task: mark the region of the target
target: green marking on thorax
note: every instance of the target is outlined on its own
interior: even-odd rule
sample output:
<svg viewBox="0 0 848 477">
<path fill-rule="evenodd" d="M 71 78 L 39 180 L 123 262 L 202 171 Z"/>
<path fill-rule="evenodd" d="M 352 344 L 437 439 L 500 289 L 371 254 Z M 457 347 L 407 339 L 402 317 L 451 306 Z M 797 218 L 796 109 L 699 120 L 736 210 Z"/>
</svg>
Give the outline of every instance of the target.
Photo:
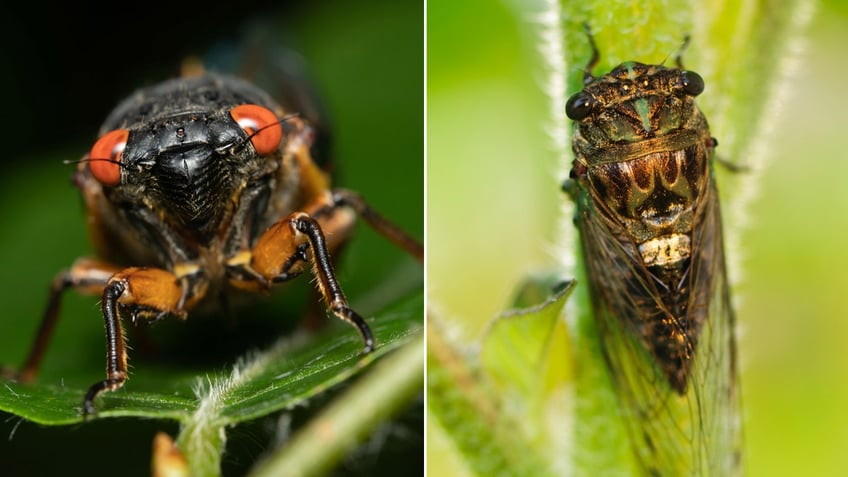
<svg viewBox="0 0 848 477">
<path fill-rule="evenodd" d="M 651 128 L 648 107 L 647 101 L 644 99 L 637 99 L 634 103 L 635 110 L 640 116 L 642 120 L 642 124 L 645 132 L 650 132 Z M 628 79 L 634 79 L 633 62 L 626 62 L 624 64 L 628 72 Z"/>
<path fill-rule="evenodd" d="M 639 99 L 635 101 L 634 106 L 637 112 L 640 116 L 642 120 L 644 130 L 647 132 L 651 132 L 651 128 L 649 115 L 647 101 L 644 99 Z"/>
</svg>

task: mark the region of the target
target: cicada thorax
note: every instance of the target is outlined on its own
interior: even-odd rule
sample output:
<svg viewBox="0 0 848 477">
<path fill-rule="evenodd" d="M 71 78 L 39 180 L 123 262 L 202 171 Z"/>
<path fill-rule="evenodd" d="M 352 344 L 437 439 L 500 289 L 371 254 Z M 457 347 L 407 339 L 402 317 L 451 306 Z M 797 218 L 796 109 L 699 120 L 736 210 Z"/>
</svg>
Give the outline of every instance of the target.
<svg viewBox="0 0 848 477">
<path fill-rule="evenodd" d="M 625 63 L 592 83 L 570 100 L 569 105 L 585 105 L 574 136 L 575 164 L 573 174 L 585 192 L 591 209 L 604 226 L 608 240 L 614 240 L 619 253 L 610 252 L 609 256 L 618 256 L 610 263 L 617 281 L 616 292 L 596 290 L 605 286 L 604 280 L 596 279 L 594 296 L 604 296 L 603 305 L 638 337 L 665 375 L 671 388 L 681 394 L 685 393 L 707 309 L 706 302 L 711 291 L 694 282 L 693 262 L 701 260 L 700 234 L 711 193 L 710 161 L 714 145 L 705 119 L 692 99 L 704 86 L 693 73 L 636 63 Z M 605 240 L 583 234 L 583 240 Z"/>
</svg>

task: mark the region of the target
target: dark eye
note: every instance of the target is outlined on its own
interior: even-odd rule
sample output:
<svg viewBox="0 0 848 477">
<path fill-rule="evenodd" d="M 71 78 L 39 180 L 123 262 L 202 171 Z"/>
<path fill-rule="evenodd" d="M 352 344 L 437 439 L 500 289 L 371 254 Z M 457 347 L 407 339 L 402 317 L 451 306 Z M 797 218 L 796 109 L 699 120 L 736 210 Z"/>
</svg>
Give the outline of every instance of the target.
<svg viewBox="0 0 848 477">
<path fill-rule="evenodd" d="M 704 82 L 701 76 L 694 72 L 690 71 L 684 71 L 681 76 L 681 80 L 683 87 L 683 91 L 690 96 L 698 96 L 704 89 Z"/>
<path fill-rule="evenodd" d="M 581 120 L 589 115 L 593 110 L 596 104 L 594 97 L 582 91 L 575 94 L 569 98 L 566 104 L 566 115 L 571 119 L 577 121 Z"/>
<path fill-rule="evenodd" d="M 120 160 L 128 139 L 129 131 L 125 129 L 118 129 L 109 132 L 98 139 L 89 152 L 89 168 L 93 176 L 102 184 L 108 186 L 113 186 L 120 183 Z"/>
<path fill-rule="evenodd" d="M 230 112 L 230 115 L 237 124 L 247 132 L 256 151 L 260 155 L 265 155 L 273 153 L 280 145 L 283 133 L 281 124 L 279 119 L 274 112 L 264 107 L 253 104 L 245 104 L 234 107 Z"/>
</svg>

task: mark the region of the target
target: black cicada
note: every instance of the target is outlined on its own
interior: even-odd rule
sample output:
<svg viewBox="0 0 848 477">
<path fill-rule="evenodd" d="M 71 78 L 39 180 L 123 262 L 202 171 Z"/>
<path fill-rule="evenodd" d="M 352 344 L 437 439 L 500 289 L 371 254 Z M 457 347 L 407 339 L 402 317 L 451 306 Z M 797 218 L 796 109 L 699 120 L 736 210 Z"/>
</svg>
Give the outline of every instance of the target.
<svg viewBox="0 0 848 477">
<path fill-rule="evenodd" d="M 100 295 L 107 342 L 106 379 L 91 385 L 82 402 L 84 416 L 95 414 L 94 400 L 103 393 L 122 387 L 128 378 L 128 354 L 123 321 L 154 322 L 169 315 L 185 320 L 193 309 L 222 310 L 227 303 L 265 294 L 277 285 L 311 271 L 327 309 L 356 328 L 362 337 L 364 353 L 377 346 L 367 321 L 350 307 L 335 274 L 332 256 L 352 233 L 357 214 L 384 236 L 423 262 L 423 246 L 383 217 L 355 192 L 332 187 L 329 171 L 313 158 L 317 129 L 305 118 L 284 108 L 258 87 L 238 78 L 198 71 L 141 89 L 120 103 L 106 120 L 89 153 L 80 160 L 72 181 L 81 191 L 96 257 L 80 259 L 54 279 L 45 313 L 30 354 L 17 377 L 25 383 L 35 379 L 59 314 L 60 297 L 69 289 Z"/>
<path fill-rule="evenodd" d="M 651 476 L 731 475 L 739 471 L 739 430 L 734 323 L 725 268 L 719 200 L 712 167 L 716 140 L 710 136 L 708 122 L 693 100 L 705 87 L 699 74 L 684 70 L 678 57 L 677 68 L 626 62 L 598 78 L 590 72 L 598 62 L 599 53 L 590 35 L 594 55 L 584 70 L 584 88 L 567 100 L 566 113 L 575 123 L 573 137 L 575 159 L 566 188 L 577 202 L 576 223 L 579 229 L 595 319 L 602 348 L 641 472 Z"/>
</svg>

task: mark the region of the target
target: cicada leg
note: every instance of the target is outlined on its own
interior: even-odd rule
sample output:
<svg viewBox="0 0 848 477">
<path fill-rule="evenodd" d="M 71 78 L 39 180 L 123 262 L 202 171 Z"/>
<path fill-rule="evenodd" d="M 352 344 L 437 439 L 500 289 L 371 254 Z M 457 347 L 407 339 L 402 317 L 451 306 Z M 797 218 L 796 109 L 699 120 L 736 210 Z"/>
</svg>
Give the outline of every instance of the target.
<svg viewBox="0 0 848 477">
<path fill-rule="evenodd" d="M 51 285 L 48 304 L 29 354 L 17 377 L 23 383 L 35 381 L 58 319 L 62 294 L 70 288 L 86 294 L 102 294 L 101 305 L 105 327 L 107 346 L 106 379 L 91 386 L 85 396 L 83 403 L 83 415 L 88 416 L 95 412 L 93 402 L 100 393 L 120 388 L 127 379 L 127 352 L 121 317 L 122 312 L 129 314 L 133 321 L 142 318 L 155 320 L 170 314 L 185 318 L 185 308 L 200 299 L 205 292 L 204 281 L 191 272 L 191 266 L 176 267 L 188 273 L 179 277 L 168 271 L 152 268 L 128 268 L 123 270 L 106 263 L 90 259 L 80 259 L 75 262 L 71 268 L 58 274 Z"/>
<path fill-rule="evenodd" d="M 302 273 L 307 264 L 311 264 L 317 282 L 317 286 L 327 308 L 339 318 L 352 324 L 363 338 L 365 354 L 374 350 L 375 343 L 372 332 L 364 319 L 350 307 L 335 275 L 329 250 L 338 246 L 337 241 L 347 236 L 343 233 L 334 234 L 333 241 L 329 243 L 318 220 L 303 212 L 296 212 L 272 225 L 258 240 L 250 253 L 237 256 L 228 265 L 230 272 L 230 283 L 236 287 L 255 291 L 269 286 L 273 283 L 290 280 Z M 352 222 L 349 218 L 336 224 L 327 222 L 328 226 L 344 228 Z"/>
<path fill-rule="evenodd" d="M 102 393 L 119 389 L 128 379 L 126 342 L 121 321 L 121 312 L 128 313 L 134 323 L 140 318 L 157 320 L 169 314 L 183 319 L 186 315 L 187 288 L 181 285 L 186 284 L 186 277 L 181 278 L 168 271 L 155 268 L 140 268 L 132 267 L 119 271 L 111 276 L 103 287 L 101 305 L 106 331 L 107 348 L 106 379 L 91 386 L 85 396 L 83 404 L 83 412 L 86 416 L 94 413 L 94 399 Z M 200 288 L 189 290 L 194 293 L 189 299 L 193 302 L 201 298 L 204 290 Z"/>
</svg>

